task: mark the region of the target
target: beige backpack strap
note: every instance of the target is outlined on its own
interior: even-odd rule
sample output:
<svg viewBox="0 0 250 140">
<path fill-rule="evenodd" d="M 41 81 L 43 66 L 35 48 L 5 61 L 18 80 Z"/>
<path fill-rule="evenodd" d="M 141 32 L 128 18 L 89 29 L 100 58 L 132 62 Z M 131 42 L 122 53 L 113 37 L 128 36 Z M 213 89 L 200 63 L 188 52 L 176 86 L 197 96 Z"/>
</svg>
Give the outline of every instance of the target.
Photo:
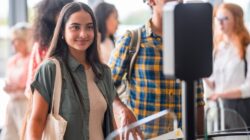
<svg viewBox="0 0 250 140">
<path fill-rule="evenodd" d="M 128 56 L 130 61 L 129 65 L 127 69 L 127 80 L 129 81 L 131 77 L 131 75 L 135 62 L 137 56 L 140 48 L 141 36 L 141 28 L 134 30 L 131 31 L 131 39 L 129 52 L 129 56 Z"/>
</svg>

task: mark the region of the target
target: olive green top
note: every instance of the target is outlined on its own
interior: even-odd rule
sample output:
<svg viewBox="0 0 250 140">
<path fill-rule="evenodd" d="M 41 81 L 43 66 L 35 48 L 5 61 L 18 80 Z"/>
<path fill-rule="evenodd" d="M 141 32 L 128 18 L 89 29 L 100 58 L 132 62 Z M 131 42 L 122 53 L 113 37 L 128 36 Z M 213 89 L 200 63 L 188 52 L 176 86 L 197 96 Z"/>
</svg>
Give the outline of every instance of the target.
<svg viewBox="0 0 250 140">
<path fill-rule="evenodd" d="M 62 75 L 62 87 L 61 100 L 59 114 L 68 122 L 64 138 L 64 140 L 89 140 L 89 121 L 90 105 L 87 86 L 86 76 L 85 71 L 83 65 L 79 64 L 70 54 L 67 59 L 69 68 L 82 95 L 83 107 L 81 104 L 77 93 L 71 77 L 66 67 L 65 63 L 59 59 L 61 65 Z M 112 122 L 113 122 L 112 103 L 114 99 L 117 95 L 111 76 L 111 72 L 108 66 L 104 65 L 94 65 L 97 69 L 96 74 L 101 75 L 101 79 L 95 78 L 95 82 L 105 99 L 107 103 L 107 109 L 104 116 L 103 127 L 102 125 L 104 137 L 107 137 L 108 134 L 114 130 Z M 51 107 L 51 99 L 53 92 L 54 83 L 56 67 L 52 60 L 45 60 L 41 65 L 35 77 L 34 82 L 30 85 L 33 92 L 35 88 L 47 102 L 49 105 L 49 111 Z"/>
</svg>

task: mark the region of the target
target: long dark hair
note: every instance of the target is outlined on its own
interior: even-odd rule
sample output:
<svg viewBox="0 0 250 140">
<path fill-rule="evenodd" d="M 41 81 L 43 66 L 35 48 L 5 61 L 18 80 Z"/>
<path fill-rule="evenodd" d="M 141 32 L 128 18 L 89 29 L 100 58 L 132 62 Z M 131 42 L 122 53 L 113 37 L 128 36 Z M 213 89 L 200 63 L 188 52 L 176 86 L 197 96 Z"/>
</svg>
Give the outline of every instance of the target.
<svg viewBox="0 0 250 140">
<path fill-rule="evenodd" d="M 39 46 L 43 48 L 48 48 L 53 34 L 56 23 L 56 17 L 58 17 L 60 10 L 61 12 L 62 7 L 68 3 L 73 2 L 73 0 L 43 0 L 37 4 L 35 8 L 36 12 L 37 15 L 35 16 L 34 27 L 34 41 L 38 42 L 40 44 Z"/>
<path fill-rule="evenodd" d="M 117 12 L 117 10 L 114 5 L 104 2 L 100 2 L 102 3 L 99 3 L 96 7 L 94 11 L 96 17 L 98 28 L 99 33 L 100 31 L 101 37 L 101 42 L 103 42 L 105 40 L 107 31 L 107 27 L 106 22 L 108 18 L 113 12 Z M 113 41 L 114 44 L 114 36 L 113 34 L 108 37 Z"/>
<path fill-rule="evenodd" d="M 65 27 L 66 24 L 71 15 L 76 12 L 83 10 L 88 13 L 89 13 L 92 19 L 94 28 L 94 38 L 93 42 L 90 46 L 86 51 L 86 58 L 87 62 L 91 65 L 94 73 L 96 77 L 100 79 L 103 75 L 97 70 L 100 65 L 102 65 L 101 60 L 100 62 L 97 46 L 97 32 L 96 21 L 93 13 L 90 7 L 87 5 L 81 2 L 73 2 L 64 6 L 61 12 L 60 13 L 56 26 L 53 37 L 51 43 L 48 53 L 48 57 L 60 57 L 65 63 L 69 53 L 69 51 L 68 46 L 64 39 L 62 39 L 63 34 Z"/>
</svg>

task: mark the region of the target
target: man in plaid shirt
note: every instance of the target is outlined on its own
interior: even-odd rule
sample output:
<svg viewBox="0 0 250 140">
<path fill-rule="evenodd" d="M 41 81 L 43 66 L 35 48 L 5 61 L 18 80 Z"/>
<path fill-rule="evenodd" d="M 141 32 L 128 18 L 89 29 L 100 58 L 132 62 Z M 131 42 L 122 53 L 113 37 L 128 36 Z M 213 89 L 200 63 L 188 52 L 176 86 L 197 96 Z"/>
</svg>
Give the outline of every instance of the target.
<svg viewBox="0 0 250 140">
<path fill-rule="evenodd" d="M 168 2 L 174 0 L 146 0 L 148 4 L 152 9 L 152 18 L 141 28 L 141 32 L 140 49 L 138 54 L 131 74 L 131 78 L 129 82 L 130 93 L 129 96 L 129 105 L 137 119 L 139 120 L 156 113 L 161 111 L 167 109 L 175 113 L 176 117 L 178 121 L 178 127 L 183 126 L 181 121 L 182 117 L 181 100 L 182 100 L 181 93 L 181 81 L 176 79 L 168 79 L 164 76 L 163 71 L 163 60 L 162 56 L 163 52 L 162 35 L 162 22 L 163 8 L 164 4 Z M 123 35 L 119 41 L 117 42 L 116 47 L 110 59 L 109 64 L 111 68 L 115 85 L 118 86 L 121 84 L 122 79 L 127 72 L 127 68 L 130 62 L 128 57 L 129 51 L 131 46 L 129 46 L 131 39 L 131 34 L 132 33 L 128 32 Z M 141 127 L 141 129 L 144 135 L 144 138 L 151 138 L 173 130 L 173 119 L 170 117 L 166 117 L 169 119 L 160 119 L 151 123 L 145 125 Z M 197 122 L 198 126 L 198 134 L 202 130 L 203 124 L 204 103 L 203 98 L 203 89 L 202 82 L 198 80 L 197 89 L 197 109 L 198 118 Z M 124 116 L 131 116 L 131 114 L 124 112 Z M 127 117 L 127 122 L 129 122 L 130 117 Z"/>
</svg>

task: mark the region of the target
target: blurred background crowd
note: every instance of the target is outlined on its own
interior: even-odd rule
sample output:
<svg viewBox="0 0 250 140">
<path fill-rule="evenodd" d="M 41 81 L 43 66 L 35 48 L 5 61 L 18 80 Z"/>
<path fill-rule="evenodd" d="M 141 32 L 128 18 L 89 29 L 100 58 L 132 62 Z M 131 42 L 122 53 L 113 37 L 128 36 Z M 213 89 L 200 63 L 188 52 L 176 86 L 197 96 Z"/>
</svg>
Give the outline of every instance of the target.
<svg viewBox="0 0 250 140">
<path fill-rule="evenodd" d="M 52 33 L 43 33 L 44 29 L 39 23 L 46 22 L 45 17 L 46 15 L 52 27 L 48 27 L 49 32 L 55 25 L 55 21 L 56 13 L 50 17 L 40 8 L 43 7 L 50 7 L 47 5 L 40 6 L 41 1 L 47 1 L 45 0 L 1 0 L 0 17 L 0 130 L 3 128 L 6 122 L 6 118 L 11 118 L 11 114 L 16 117 L 20 114 L 20 117 L 17 123 L 17 130 L 21 127 L 20 123 L 25 109 L 22 104 L 27 102 L 20 96 L 14 98 L 12 93 L 23 92 L 21 93 L 27 92 L 26 83 L 29 83 L 30 78 L 28 74 L 29 69 L 35 70 L 37 66 L 45 55 L 48 44 L 46 44 L 51 38 Z M 141 0 L 78 0 L 88 4 L 93 8 L 98 24 L 98 29 L 101 36 L 100 44 L 101 58 L 107 64 L 112 51 L 115 47 L 116 40 L 127 30 L 134 29 L 142 25 L 149 19 L 151 14 L 148 6 Z M 242 17 L 243 21 L 242 25 L 244 24 L 247 29 L 242 32 L 246 32 L 250 30 L 250 0 L 208 0 L 215 8 L 222 3 L 233 3 L 239 6 L 243 10 L 244 16 Z M 223 99 L 224 97 L 215 96 L 213 90 L 217 91 L 221 90 L 213 88 L 224 87 L 216 79 L 220 78 L 217 72 L 204 81 L 205 89 L 205 97 L 213 101 L 219 98 Z M 231 19 L 222 11 L 214 11 L 215 24 L 219 25 Z M 244 42 L 249 45 L 250 41 L 243 37 L 239 39 L 235 39 L 232 44 Z M 214 35 L 217 39 L 214 46 L 219 46 L 220 42 L 231 43 L 227 40 L 219 39 L 219 34 Z M 214 65 L 215 70 L 219 71 L 220 62 L 219 58 Z M 238 32 L 234 33 L 222 32 L 227 36 L 229 40 L 232 35 L 240 33 Z M 240 58 L 243 58 L 248 50 L 245 50 L 239 54 Z M 219 128 L 213 127 L 217 122 L 210 124 L 211 131 Z M 248 87 L 244 86 L 241 90 L 248 93 Z M 58 4 L 58 8 L 53 11 L 58 13 L 63 5 L 62 3 L 61 8 Z M 21 108 L 17 111 L 9 111 L 17 107 L 17 106 Z M 12 100 L 18 98 L 18 103 L 11 103 Z M 32 59 L 34 64 L 29 64 L 29 59 Z M 225 9 L 230 11 L 232 9 L 226 7 Z M 225 99 L 232 98 L 225 95 Z M 214 116 L 212 110 L 209 115 Z M 247 93 L 243 96 L 249 97 Z M 215 83 L 220 84 L 215 87 Z M 238 98 L 236 94 L 233 98 Z M 216 106 L 213 104 L 208 104 L 207 105 Z M 35 46 L 39 49 L 34 50 Z M 220 48 L 217 52 L 221 52 Z M 223 58 L 220 60 L 224 60 L 227 58 Z M 243 38 L 244 41 L 239 41 Z M 102 2 L 107 2 L 105 3 L 100 4 Z M 242 81 L 236 78 L 236 80 Z"/>
</svg>

